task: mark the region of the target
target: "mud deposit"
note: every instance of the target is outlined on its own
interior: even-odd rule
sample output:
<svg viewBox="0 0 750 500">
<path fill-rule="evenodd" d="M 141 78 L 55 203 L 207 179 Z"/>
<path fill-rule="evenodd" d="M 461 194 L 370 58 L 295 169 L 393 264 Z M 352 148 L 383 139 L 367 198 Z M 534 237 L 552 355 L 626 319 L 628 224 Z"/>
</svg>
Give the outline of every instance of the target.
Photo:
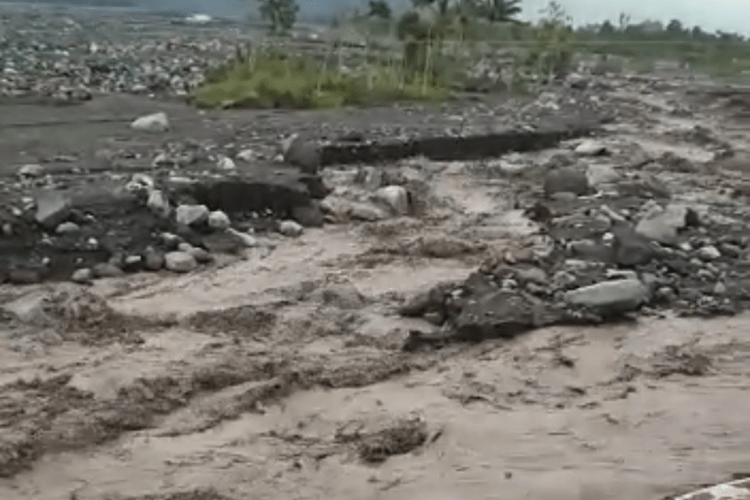
<svg viewBox="0 0 750 500">
<path fill-rule="evenodd" d="M 439 162 L 416 156 L 388 163 L 328 166 L 319 173 L 329 190 L 320 202 L 327 222 L 282 236 L 275 220 L 255 232 L 256 243 L 183 274 L 134 272 L 80 283 L 50 282 L 0 287 L 0 499 L 36 500 L 447 499 L 463 498 L 664 500 L 750 472 L 747 383 L 750 370 L 747 305 L 750 264 L 746 179 L 747 133 L 730 96 L 640 78 L 610 80 L 601 97 L 619 116 L 588 142 L 579 139 L 499 158 Z M 388 212 L 375 193 L 389 185 L 408 192 L 409 210 Z M 589 293 L 586 287 L 599 285 L 611 295 Z M 23 196 L 25 187 L 8 182 L 13 193 Z M 129 178 L 112 179 L 111 187 L 129 182 Z"/>
</svg>

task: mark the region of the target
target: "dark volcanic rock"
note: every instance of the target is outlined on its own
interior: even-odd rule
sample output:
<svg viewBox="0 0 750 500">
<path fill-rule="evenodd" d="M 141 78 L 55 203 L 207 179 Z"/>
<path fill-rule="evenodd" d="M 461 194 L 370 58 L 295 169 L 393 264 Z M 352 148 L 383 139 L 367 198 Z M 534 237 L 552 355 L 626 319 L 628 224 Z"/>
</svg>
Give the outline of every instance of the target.
<svg viewBox="0 0 750 500">
<path fill-rule="evenodd" d="M 477 300 L 468 303 L 456 320 L 454 336 L 456 340 L 463 340 L 478 341 L 493 338 L 511 337 L 548 323 L 548 319 L 543 319 L 549 308 L 545 305 L 512 291 L 500 290 L 483 296 Z"/>
<path fill-rule="evenodd" d="M 637 234 L 631 226 L 623 223 L 618 223 L 613 227 L 612 232 L 615 238 L 614 243 L 615 260 L 618 264 L 628 267 L 648 264 L 655 256 L 655 252 L 649 241 L 645 238 Z"/>
<path fill-rule="evenodd" d="M 237 236 L 229 232 L 217 232 L 204 236 L 201 241 L 202 245 L 211 253 L 237 254 L 245 246 L 242 240 Z"/>
<path fill-rule="evenodd" d="M 327 195 L 328 191 L 319 179 L 288 169 L 265 170 L 262 174 L 254 175 L 201 179 L 187 185 L 181 184 L 173 188 L 172 196 L 176 197 L 188 195 L 211 210 L 220 210 L 228 214 L 254 212 L 259 213 L 269 210 L 283 218 L 291 216 L 296 207 L 309 206 L 312 199 Z"/>
<path fill-rule="evenodd" d="M 284 153 L 284 161 L 299 168 L 303 173 L 312 174 L 316 174 L 321 166 L 321 153 L 319 144 L 317 142 L 301 137 L 293 139 Z"/>
<path fill-rule="evenodd" d="M 587 195 L 590 191 L 590 187 L 587 175 L 584 171 L 571 167 L 565 167 L 551 170 L 547 175 L 544 182 L 544 192 L 548 197 L 557 193 L 572 193 L 579 196 Z"/>
</svg>

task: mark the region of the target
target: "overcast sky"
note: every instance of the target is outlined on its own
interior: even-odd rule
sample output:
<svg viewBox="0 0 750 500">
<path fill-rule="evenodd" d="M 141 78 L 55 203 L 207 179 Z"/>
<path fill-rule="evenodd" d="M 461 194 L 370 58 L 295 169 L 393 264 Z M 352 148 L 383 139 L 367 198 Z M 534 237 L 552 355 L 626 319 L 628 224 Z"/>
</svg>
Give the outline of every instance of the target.
<svg viewBox="0 0 750 500">
<path fill-rule="evenodd" d="M 674 18 L 680 19 L 687 26 L 699 25 L 707 31 L 722 30 L 750 35 L 750 0 L 559 0 L 573 18 L 576 24 L 584 24 L 598 22 L 609 19 L 616 23 L 620 12 L 628 13 L 635 23 L 648 19 L 661 20 L 665 23 Z M 532 19 L 538 18 L 538 11 L 547 4 L 549 0 L 522 0 L 523 18 Z"/>
</svg>

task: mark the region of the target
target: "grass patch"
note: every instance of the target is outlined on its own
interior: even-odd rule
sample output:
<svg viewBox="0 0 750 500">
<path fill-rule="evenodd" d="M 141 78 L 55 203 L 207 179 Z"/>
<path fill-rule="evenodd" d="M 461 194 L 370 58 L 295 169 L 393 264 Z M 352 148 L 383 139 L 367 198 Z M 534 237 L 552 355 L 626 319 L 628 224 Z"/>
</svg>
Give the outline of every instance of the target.
<svg viewBox="0 0 750 500">
<path fill-rule="evenodd" d="M 388 64 L 381 62 L 366 62 L 355 70 L 348 70 L 326 61 L 324 57 L 319 61 L 312 57 L 294 56 L 280 52 L 265 52 L 240 55 L 211 72 L 204 83 L 190 94 L 190 101 L 199 108 L 221 109 L 234 108 L 281 108 L 304 109 L 331 108 L 346 106 L 367 106 L 399 101 L 443 101 L 450 97 L 447 88 L 435 80 L 425 83 L 423 78 L 406 76 L 397 63 Z"/>
</svg>

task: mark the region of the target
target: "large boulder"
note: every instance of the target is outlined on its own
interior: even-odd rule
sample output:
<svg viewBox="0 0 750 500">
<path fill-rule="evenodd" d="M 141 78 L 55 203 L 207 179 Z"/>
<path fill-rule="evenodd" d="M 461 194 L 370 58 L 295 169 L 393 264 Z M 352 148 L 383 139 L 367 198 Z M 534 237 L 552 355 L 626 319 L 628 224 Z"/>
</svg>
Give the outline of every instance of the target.
<svg viewBox="0 0 750 500">
<path fill-rule="evenodd" d="M 610 316 L 635 310 L 650 299 L 650 289 L 638 279 L 619 279 L 621 280 L 606 281 L 573 290 L 566 293 L 565 299 L 570 305 L 587 309 L 605 316 Z"/>
<path fill-rule="evenodd" d="M 551 170 L 547 175 L 544 182 L 544 191 L 546 196 L 550 197 L 559 193 L 572 193 L 576 195 L 581 196 L 589 194 L 590 190 L 589 180 L 585 172 L 573 167 L 563 167 Z"/>
</svg>

